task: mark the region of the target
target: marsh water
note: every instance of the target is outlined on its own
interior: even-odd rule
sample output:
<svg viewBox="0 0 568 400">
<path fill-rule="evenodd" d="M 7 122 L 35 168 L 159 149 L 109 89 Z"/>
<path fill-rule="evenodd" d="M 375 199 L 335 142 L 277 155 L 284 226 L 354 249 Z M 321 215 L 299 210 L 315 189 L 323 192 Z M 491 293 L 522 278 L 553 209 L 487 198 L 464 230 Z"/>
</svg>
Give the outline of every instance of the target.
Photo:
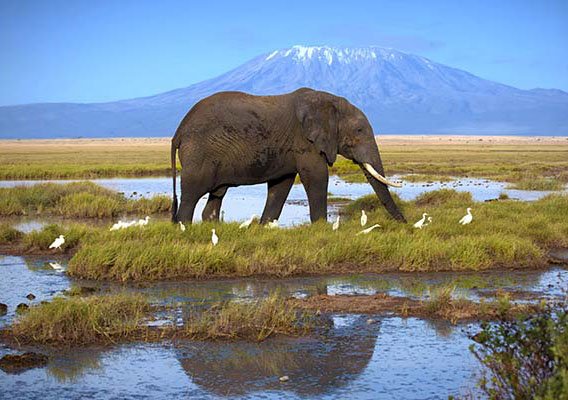
<svg viewBox="0 0 568 400">
<path fill-rule="evenodd" d="M 0 398 L 58 399 L 63 398 L 122 398 L 315 398 L 424 399 L 445 398 L 449 395 L 479 395 L 475 385 L 480 367 L 468 349 L 472 343 L 466 332 L 478 327 L 414 318 L 401 318 L 391 315 L 358 315 L 337 313 L 326 315 L 331 328 L 322 336 L 299 338 L 274 338 L 261 343 L 177 342 L 162 344 L 132 344 L 101 348 L 97 347 L 64 349 L 24 348 L 50 354 L 48 366 L 10 375 L 0 369 Z M 536 271 L 497 271 L 482 273 L 425 273 L 314 277 L 279 279 L 245 279 L 206 281 L 164 282 L 133 286 L 76 280 L 51 267 L 50 263 L 57 262 L 65 268 L 68 260 L 63 257 L 24 257 L 0 255 L 0 302 L 8 305 L 8 313 L 0 318 L 0 328 L 16 319 L 15 308 L 19 303 L 34 304 L 51 299 L 69 288 L 79 286 L 96 287 L 102 293 L 137 291 L 147 294 L 153 302 L 175 304 L 182 307 L 195 303 L 231 299 L 249 301 L 279 290 L 287 296 L 304 297 L 317 293 L 338 294 L 364 294 L 387 293 L 394 296 L 427 297 L 433 288 L 444 285 L 456 286 L 455 294 L 475 299 L 494 296 L 496 289 L 524 294 L 517 301 L 530 301 L 535 298 L 561 296 L 568 280 L 568 271 L 554 267 Z M 458 179 L 447 183 L 406 183 L 402 189 L 393 189 L 404 199 L 411 199 L 423 192 L 445 187 L 471 192 L 475 200 L 482 201 L 497 198 L 501 192 L 525 201 L 535 200 L 549 193 L 508 190 L 506 184 L 476 179 Z M 266 195 L 266 185 L 230 188 L 223 203 L 226 221 L 240 221 L 262 212 Z M 134 198 L 170 193 L 171 180 L 167 178 L 142 179 L 102 179 L 95 182 Z M 305 193 L 301 185 L 294 185 L 280 221 L 284 226 L 309 222 L 309 213 Z M 350 184 L 332 176 L 329 187 L 330 196 L 354 199 L 373 191 L 368 184 Z M 35 216 L 8 220 L 19 229 L 30 231 L 52 222 L 64 223 L 68 220 Z M 0 344 L 0 357 L 15 351 Z M 38 183 L 5 181 L 0 186 Z M 197 220 L 205 203 L 203 198 L 196 211 Z M 289 382 L 279 382 L 279 376 L 290 376 Z M 32 302 L 25 297 L 30 292 L 36 296 Z M 330 215 L 338 211 L 330 203 Z"/>
<path fill-rule="evenodd" d="M 22 398 L 210 398 L 344 398 L 350 396 L 360 398 L 444 398 L 450 395 L 476 393 L 475 382 L 479 366 L 469 351 L 468 331 L 477 327 L 413 318 L 404 319 L 390 315 L 354 315 L 338 313 L 327 315 L 331 328 L 323 337 L 277 338 L 260 343 L 177 342 L 165 344 L 132 344 L 104 348 L 94 347 L 79 349 L 41 350 L 51 356 L 47 366 L 15 374 L 0 373 L 1 397 Z M 277 289 L 287 296 L 304 297 L 315 293 L 340 294 L 364 294 L 385 293 L 423 298 L 436 286 L 452 284 L 457 287 L 456 294 L 476 298 L 495 289 L 514 290 L 541 296 L 560 296 L 568 278 L 568 271 L 554 267 L 539 271 L 499 271 L 484 273 L 460 273 L 391 274 L 275 279 L 243 279 L 210 281 L 164 282 L 149 285 L 125 286 L 70 279 L 65 273 L 54 270 L 48 263 L 59 262 L 65 269 L 66 261 L 60 258 L 1 256 L 0 261 L 2 276 L 0 301 L 8 305 L 9 313 L 0 318 L 2 327 L 15 319 L 14 309 L 18 303 L 34 304 L 50 299 L 75 286 L 98 287 L 102 293 L 122 291 L 137 291 L 147 293 L 153 302 L 181 305 L 225 299 L 250 300 L 265 296 Z M 5 347 L 0 347 L 0 356 L 14 351 Z M 291 377 L 289 382 L 281 383 L 278 378 L 284 375 Z M 37 297 L 32 301 L 26 300 L 29 292 Z M 369 317 L 377 322 L 367 324 Z"/>
<path fill-rule="evenodd" d="M 411 200 L 422 193 L 443 188 L 447 188 L 471 192 L 475 201 L 484 201 L 498 198 L 501 193 L 506 193 L 510 198 L 526 201 L 533 201 L 553 192 L 543 191 L 530 191 L 507 189 L 508 183 L 471 178 L 458 178 L 450 182 L 415 183 L 405 182 L 402 188 L 390 188 L 392 192 L 397 193 L 403 200 Z M 261 215 L 266 200 L 267 188 L 265 184 L 235 187 L 228 190 L 222 205 L 222 210 L 225 222 L 242 221 L 247 219 L 253 214 Z M 171 178 L 135 178 L 93 179 L 92 181 L 104 187 L 123 193 L 128 198 L 152 197 L 156 195 L 164 195 L 171 196 L 172 190 L 172 183 Z M 307 197 L 302 184 L 294 184 L 284 207 L 279 221 L 280 225 L 289 226 L 310 222 Z M 335 176 L 331 176 L 328 188 L 331 197 L 350 199 L 355 199 L 367 194 L 373 193 L 371 186 L 366 183 L 348 183 Z M 46 223 L 54 222 L 59 223 L 64 222 L 61 218 L 34 216 L 17 219 L 17 228 L 23 230 L 37 229 Z M 52 180 L 48 181 L 0 181 L 0 187 L 11 187 L 19 185 L 32 185 L 45 182 L 62 183 L 72 182 L 72 180 Z M 200 221 L 201 213 L 206 203 L 207 195 L 198 202 L 193 220 Z M 336 215 L 341 202 L 330 202 L 328 209 L 330 219 Z M 98 221 L 102 224 L 108 224 L 109 221 Z M 395 180 L 402 177 L 393 176 Z M 178 180 L 178 194 L 180 189 Z"/>
</svg>

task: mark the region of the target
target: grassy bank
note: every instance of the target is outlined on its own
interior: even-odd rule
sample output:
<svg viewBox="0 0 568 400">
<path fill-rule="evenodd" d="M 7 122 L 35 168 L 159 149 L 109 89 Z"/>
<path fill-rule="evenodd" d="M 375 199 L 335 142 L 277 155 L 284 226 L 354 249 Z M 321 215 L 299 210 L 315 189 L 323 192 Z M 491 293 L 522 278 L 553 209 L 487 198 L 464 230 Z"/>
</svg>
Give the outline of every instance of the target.
<svg viewBox="0 0 568 400">
<path fill-rule="evenodd" d="M 385 293 L 372 295 L 317 295 L 306 298 L 289 300 L 289 305 L 294 308 L 331 313 L 382 314 L 396 315 L 404 318 L 411 317 L 448 321 L 454 324 L 467 321 L 484 321 L 515 317 L 523 314 L 528 315 L 536 313 L 541 309 L 541 305 L 529 304 L 512 304 L 508 298 L 500 298 L 494 301 L 475 302 L 464 298 L 457 298 L 453 296 L 453 288 L 448 287 L 433 295 L 433 297 L 425 300 L 417 300 L 412 298 L 396 296 L 391 296 Z"/>
<path fill-rule="evenodd" d="M 522 202 L 507 200 L 484 203 L 473 203 L 470 193 L 451 190 L 439 190 L 425 193 L 410 203 L 396 199 L 410 223 L 400 224 L 389 217 L 375 196 L 367 196 L 350 203 L 344 208 L 339 230 L 331 231 L 331 224 L 321 222 L 292 228 L 270 229 L 254 224 L 247 230 L 238 230 L 238 223 L 200 223 L 188 226 L 182 233 L 177 225 L 166 222 L 152 222 L 144 228 L 133 228 L 111 232 L 107 229 L 81 225 L 71 225 L 65 228 L 51 225 L 38 232 L 22 234 L 3 224 L 0 231 L 3 243 L 22 253 L 48 251 L 47 246 L 61 233 L 67 238 L 63 250 L 74 253 L 67 272 L 72 276 L 91 279 L 127 281 L 252 276 L 282 276 L 347 272 L 482 270 L 501 267 L 510 268 L 538 267 L 547 263 L 547 250 L 558 247 L 568 247 L 568 224 L 562 216 L 568 214 L 568 195 L 552 195 L 535 202 Z M 360 230 L 359 217 L 361 208 L 369 215 L 369 226 L 378 222 L 381 226 L 367 235 L 356 235 Z M 413 228 L 412 223 L 421 218 L 423 212 L 428 212 L 434 221 L 422 230 Z M 465 214 L 465 207 L 473 207 L 474 222 L 464 227 L 456 222 Z M 220 244 L 211 246 L 211 228 L 216 228 Z"/>
<path fill-rule="evenodd" d="M 196 310 L 190 312 L 189 317 L 185 322 L 183 329 L 184 336 L 191 339 L 208 340 L 246 339 L 256 341 L 262 341 L 273 335 L 279 335 L 301 336 L 313 331 L 316 324 L 314 312 L 299 311 L 287 305 L 286 300 L 276 292 L 266 298 L 258 299 L 251 303 L 243 303 L 232 301 L 213 304 L 202 311 Z"/>
<path fill-rule="evenodd" d="M 568 215 L 568 196 L 552 195 L 535 202 L 500 201 L 475 204 L 468 193 L 459 193 L 452 190 L 441 190 L 424 194 L 412 202 L 397 201 L 408 219 L 414 223 L 425 211 L 433 217 L 433 223 L 421 230 L 413 228 L 411 224 L 400 224 L 389 218 L 374 196 L 361 198 L 347 206 L 338 231 L 331 231 L 331 225 L 322 222 L 288 229 L 268 229 L 254 224 L 246 231 L 238 229 L 238 223 L 217 224 L 201 223 L 188 226 L 185 232 L 180 231 L 179 226 L 164 222 L 150 223 L 147 227 L 110 232 L 106 229 L 76 227 L 66 231 L 54 225 L 40 232 L 23 235 L 13 246 L 44 248 L 60 233 L 71 235 L 67 250 L 78 250 L 70 262 L 68 273 L 72 276 L 93 279 L 126 281 L 253 276 L 282 276 L 347 272 L 482 270 L 501 267 L 510 268 L 539 267 L 547 262 L 546 250 L 557 247 L 568 247 L 568 224 L 562 215 Z M 378 223 L 383 226 L 366 235 L 356 235 L 360 230 L 359 217 L 361 208 L 366 209 L 370 224 Z M 474 222 L 466 227 L 456 222 L 464 215 L 466 207 L 473 207 Z M 220 243 L 213 248 L 210 240 L 212 228 L 216 228 Z"/>
<path fill-rule="evenodd" d="M 150 199 L 143 198 L 134 200 L 125 198 L 123 194 L 104 188 L 91 182 L 73 182 L 66 184 L 57 184 L 49 183 L 26 186 L 18 186 L 11 188 L 0 188 L 0 216 L 43 215 L 51 215 L 78 218 L 99 218 L 114 217 L 127 214 L 149 214 L 169 212 L 171 205 L 171 198 L 164 196 L 156 196 Z"/>
<path fill-rule="evenodd" d="M 442 176 L 465 176 L 485 178 L 516 183 L 522 188 L 559 188 L 568 182 L 568 141 L 562 139 L 521 138 L 511 139 L 460 137 L 422 137 L 414 136 L 400 137 L 380 136 L 378 140 L 387 175 L 398 174 L 419 174 L 413 180 L 438 178 Z M 0 179 L 54 179 L 149 176 L 169 176 L 170 154 L 170 142 L 168 138 L 138 139 L 113 139 L 95 140 L 91 139 L 20 141 L 3 141 L 0 146 Z M 334 174 L 344 175 L 348 181 L 364 181 L 358 166 L 340 156 L 330 171 Z"/>
<path fill-rule="evenodd" d="M 133 294 L 96 295 L 88 297 L 57 297 L 53 301 L 33 306 L 6 329 L 1 331 L 1 336 L 8 340 L 15 340 L 19 343 L 74 346 L 96 344 L 109 344 L 130 341 L 152 341 L 164 339 L 215 340 L 241 340 L 262 341 L 274 335 L 300 336 L 313 332 L 317 324 L 315 313 L 310 311 L 298 311 L 288 306 L 285 299 L 276 292 L 265 298 L 258 299 L 251 303 L 241 303 L 229 301 L 190 307 L 187 311 L 182 325 L 166 324 L 158 328 L 150 328 L 146 323 L 154 318 L 158 307 L 151 305 L 144 296 Z"/>
<path fill-rule="evenodd" d="M 20 343 L 31 343 L 77 345 L 83 345 L 97 343 L 112 343 L 138 336 L 144 331 L 143 322 L 150 307 L 146 299 L 140 296 L 129 294 L 94 296 L 86 298 L 56 298 L 51 302 L 32 307 L 15 323 L 10 328 L 9 336 L 16 338 Z"/>
</svg>

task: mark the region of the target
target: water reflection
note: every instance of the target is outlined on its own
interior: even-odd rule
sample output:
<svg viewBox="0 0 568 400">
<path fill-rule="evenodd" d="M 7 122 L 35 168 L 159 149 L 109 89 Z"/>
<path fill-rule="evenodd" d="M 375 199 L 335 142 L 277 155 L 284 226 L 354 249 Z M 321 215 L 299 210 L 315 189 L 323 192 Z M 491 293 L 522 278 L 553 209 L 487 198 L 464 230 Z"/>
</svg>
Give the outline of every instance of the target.
<svg viewBox="0 0 568 400">
<path fill-rule="evenodd" d="M 379 333 L 379 324 L 366 325 L 367 317 L 350 315 L 347 323 L 336 324 L 321 340 L 310 339 L 288 340 L 271 340 L 262 344 L 234 343 L 216 344 L 215 349 L 209 344 L 199 344 L 186 351 L 186 356 L 180 357 L 180 363 L 194 383 L 208 391 L 220 395 L 236 395 L 240 396 L 253 392 L 285 390 L 301 396 L 311 396 L 331 393 L 357 379 L 367 366 L 373 355 Z M 290 376 L 291 384 L 281 384 L 277 378 L 284 375 Z"/>
</svg>

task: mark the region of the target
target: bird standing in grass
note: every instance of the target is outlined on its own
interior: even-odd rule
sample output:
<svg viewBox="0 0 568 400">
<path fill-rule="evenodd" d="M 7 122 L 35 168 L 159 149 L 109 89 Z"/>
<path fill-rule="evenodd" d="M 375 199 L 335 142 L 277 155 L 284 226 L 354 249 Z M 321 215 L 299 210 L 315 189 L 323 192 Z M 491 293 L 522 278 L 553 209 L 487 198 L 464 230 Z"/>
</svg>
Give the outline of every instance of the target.
<svg viewBox="0 0 568 400">
<path fill-rule="evenodd" d="M 139 219 L 137 223 L 138 226 L 144 226 L 148 224 L 150 218 L 151 217 L 147 216 L 143 219 Z"/>
<path fill-rule="evenodd" d="M 126 223 L 120 220 L 116 223 L 111 226 L 110 231 L 113 231 L 125 228 L 127 225 Z"/>
<path fill-rule="evenodd" d="M 239 225 L 239 229 L 242 229 L 247 228 L 251 225 L 253 221 L 258 219 L 259 218 L 258 215 L 254 214 L 250 217 L 250 218 Z"/>
<path fill-rule="evenodd" d="M 65 242 L 64 235 L 60 235 L 59 237 L 55 239 L 49 247 L 50 249 L 53 248 L 60 249 L 61 247 Z"/>
<path fill-rule="evenodd" d="M 340 216 L 338 214 L 337 219 L 334 223 L 333 222 L 332 229 L 334 231 L 336 231 L 339 227 L 340 220 Z"/>
<path fill-rule="evenodd" d="M 186 228 L 184 224 L 180 221 L 179 222 L 180 230 L 183 232 L 185 232 Z"/>
<path fill-rule="evenodd" d="M 277 228 L 279 227 L 279 223 L 278 219 L 274 219 L 274 220 L 268 223 L 267 226 L 267 227 L 271 229 L 273 228 Z"/>
<path fill-rule="evenodd" d="M 417 228 L 422 229 L 426 220 L 427 213 L 423 213 L 422 218 L 414 224 L 414 227 Z"/>
<path fill-rule="evenodd" d="M 374 224 L 374 225 L 357 233 L 356 235 L 364 234 L 368 234 L 370 232 L 374 229 L 380 227 L 382 227 L 378 224 Z"/>
<path fill-rule="evenodd" d="M 361 218 L 360 220 L 361 226 L 365 226 L 367 222 L 367 216 L 364 210 L 361 210 L 362 216 L 361 214 Z"/>
<path fill-rule="evenodd" d="M 217 235 L 216 234 L 215 229 L 212 229 L 212 235 L 211 237 L 212 245 L 215 246 L 218 244 L 219 239 Z"/>
<path fill-rule="evenodd" d="M 468 224 L 472 222 L 473 217 L 471 213 L 471 208 L 467 208 L 467 215 L 466 215 L 460 219 L 459 223 L 463 225 L 464 225 Z"/>
</svg>

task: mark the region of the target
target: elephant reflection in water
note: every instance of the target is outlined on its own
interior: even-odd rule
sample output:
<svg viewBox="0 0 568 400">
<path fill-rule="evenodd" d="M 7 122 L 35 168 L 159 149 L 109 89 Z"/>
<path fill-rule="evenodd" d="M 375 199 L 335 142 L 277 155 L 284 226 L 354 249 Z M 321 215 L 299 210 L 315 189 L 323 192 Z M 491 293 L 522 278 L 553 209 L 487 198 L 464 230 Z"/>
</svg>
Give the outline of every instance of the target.
<svg viewBox="0 0 568 400">
<path fill-rule="evenodd" d="M 353 315 L 348 318 L 348 323 L 334 327 L 322 337 L 314 338 L 274 338 L 261 343 L 204 343 L 196 350 L 193 342 L 189 357 L 180 359 L 181 366 L 191 378 L 192 382 L 207 391 L 219 395 L 245 395 L 253 391 L 280 390 L 281 386 L 277 378 L 284 375 L 290 376 L 294 382 L 288 389 L 302 396 L 308 396 L 326 393 L 331 389 L 346 385 L 362 373 L 372 358 L 380 328 L 380 323 L 370 325 L 366 323 L 369 316 L 361 315 Z M 328 322 L 333 326 L 333 318 L 329 317 Z"/>
</svg>

